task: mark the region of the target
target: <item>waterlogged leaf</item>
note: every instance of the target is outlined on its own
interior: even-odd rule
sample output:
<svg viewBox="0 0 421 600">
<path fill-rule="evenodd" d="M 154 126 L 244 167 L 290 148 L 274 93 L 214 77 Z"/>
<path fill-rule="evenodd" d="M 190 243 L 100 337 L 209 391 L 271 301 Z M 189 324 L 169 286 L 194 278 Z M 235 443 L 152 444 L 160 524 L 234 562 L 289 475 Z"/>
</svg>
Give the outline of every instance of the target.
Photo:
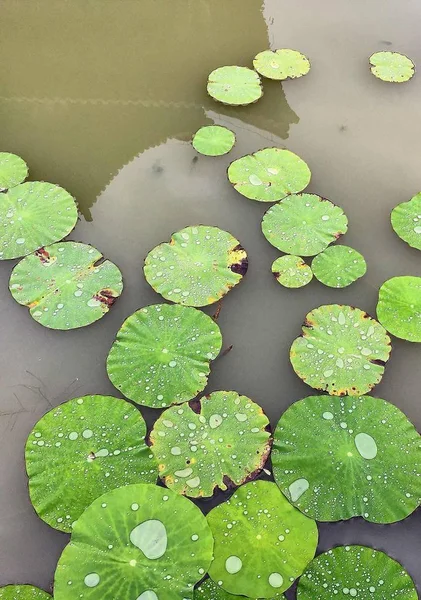
<svg viewBox="0 0 421 600">
<path fill-rule="evenodd" d="M 28 167 L 24 160 L 20 157 L 12 153 L 0 152 L 0 191 L 6 190 L 15 186 L 23 182 L 26 178 L 28 174 Z"/>
<path fill-rule="evenodd" d="M 266 148 L 253 154 L 242 157 L 232 162 L 228 168 L 228 179 L 238 192 L 248 198 L 262 202 L 272 202 L 280 200 L 288 195 L 302 191 L 310 183 L 311 173 L 309 167 L 300 157 L 286 149 L 274 148 Z"/>
<path fill-rule="evenodd" d="M 248 596 L 252 598 L 269 598 L 289 588 L 314 556 L 317 544 L 318 536 L 316 523 L 299 512 L 287 501 L 273 482 L 257 481 L 245 485 L 239 488 L 228 501 L 211 510 L 207 517 L 215 540 L 214 559 L 209 570 L 210 577 L 229 593 Z"/>
<path fill-rule="evenodd" d="M 376 523 L 391 523 L 404 519 L 421 504 L 421 437 L 407 418 L 397 407 L 381 399 L 368 396 L 335 398 L 327 396 L 310 396 L 291 405 L 282 416 L 275 431 L 272 463 L 275 480 L 283 493 L 301 512 L 318 521 L 337 521 L 359 516 Z"/>
<path fill-rule="evenodd" d="M 227 232 L 215 227 L 199 225 L 185 228 L 173 234 L 169 243 L 162 243 L 149 252 L 146 258 L 144 268 L 145 278 L 155 291 L 162 295 L 165 299 L 188 306 L 204 306 L 214 303 L 226 294 L 229 290 L 240 282 L 247 271 L 248 261 L 246 252 L 237 239 Z"/>
<path fill-rule="evenodd" d="M 283 252 L 300 256 L 313 256 L 323 251 L 330 244 L 347 231 L 348 221 L 342 209 L 328 200 L 317 195 L 304 193 L 290 196 L 286 198 L 281 202 L 273 206 L 265 213 L 262 223 L 262 231 L 267 240 L 278 249 Z"/>
<path fill-rule="evenodd" d="M 371 67 L 371 72 L 378 78 L 386 82 L 405 82 L 411 79 L 415 73 L 415 66 L 412 60 L 400 53 L 396 52 L 381 51 L 370 56 L 369 60 Z"/>
<path fill-rule="evenodd" d="M 312 270 L 310 266 L 306 264 L 300 256 L 286 255 L 276 259 L 272 265 L 272 272 L 279 283 L 285 287 L 290 288 L 300 288 L 308 284 L 311 280 L 313 276 Z"/>
<path fill-rule="evenodd" d="M 418 597 L 413 580 L 400 564 L 382 552 L 367 547 L 355 546 L 339 546 L 316 557 L 309 565 L 300 579 L 297 590 L 297 600 L 332 600 L 332 598 L 355 598 L 363 600 L 417 600 Z"/>
<path fill-rule="evenodd" d="M 9 288 L 13 297 L 18 303 L 28 307 L 33 318 L 42 325 L 52 329 L 67 330 L 89 325 L 104 316 L 120 295 L 123 288 L 122 276 L 118 266 L 107 260 L 99 264 L 102 255 L 97 249 L 85 244 L 73 242 L 61 242 L 41 248 L 34 253 L 24 258 L 15 266 L 10 277 Z"/>
<path fill-rule="evenodd" d="M 7 586 L 0 588 L 0 600 L 52 600 L 52 596 L 44 591 L 34 586 L 30 585 L 7 585 Z"/>
<path fill-rule="evenodd" d="M 314 258 L 311 266 L 315 277 L 323 284 L 329 287 L 336 288 L 343 288 L 350 285 L 360 278 L 365 275 L 367 268 L 366 262 L 363 256 L 358 252 L 350 247 L 342 245 L 327 247 L 325 250 Z"/>
<path fill-rule="evenodd" d="M 391 351 L 390 339 L 383 327 L 366 313 L 355 307 L 334 304 L 319 307 L 307 314 L 302 330 L 301 336 L 294 340 L 290 352 L 290 360 L 297 375 L 310 386 L 336 396 L 360 396 L 372 389 L 382 378 L 385 363 L 388 359 Z"/>
<path fill-rule="evenodd" d="M 378 318 L 381 324 L 394 336 L 411 342 L 421 342 L 421 278 L 412 276 L 400 276 L 389 279 L 380 287 L 378 304 L 376 309 Z"/>
<path fill-rule="evenodd" d="M 270 451 L 269 421 L 261 408 L 247 397 L 234 392 L 214 392 L 198 401 L 193 401 L 192 406 L 172 407 L 165 411 L 156 422 L 151 433 L 152 451 L 159 465 L 159 475 L 167 486 L 177 492 L 192 497 L 211 497 L 216 488 L 224 490 L 231 486 L 238 486 L 246 480 L 258 475 L 264 464 Z"/>
<path fill-rule="evenodd" d="M 210 73 L 208 78 L 207 89 L 209 95 L 216 100 L 224 104 L 231 105 L 247 105 L 255 102 L 263 96 L 263 89 L 259 75 L 253 70 L 246 67 L 234 66 L 225 66 L 216 69 Z"/>
<path fill-rule="evenodd" d="M 236 138 L 235 133 L 223 126 L 214 125 L 212 126 L 205 126 L 199 129 L 195 134 L 192 141 L 192 144 L 196 151 L 207 156 L 219 156 L 224 155 L 231 151 L 235 143 Z"/>
<path fill-rule="evenodd" d="M 200 510 L 189 500 L 169 490 L 149 484 L 139 484 L 124 487 L 111 491 L 97 499 L 87 508 L 75 525 L 70 542 L 61 555 L 55 575 L 54 600 L 113 600 L 117 598 L 139 600 L 179 600 L 183 598 L 192 598 L 194 584 L 201 579 L 207 570 L 212 559 L 213 541 L 210 529 Z"/>
<path fill-rule="evenodd" d="M 392 227 L 398 236 L 410 246 L 419 250 L 421 250 L 421 192 L 413 197 L 410 201 L 399 204 L 392 210 L 391 217 L 391 221 Z"/>
<path fill-rule="evenodd" d="M 59 186 L 44 182 L 27 182 L 14 187 L 2 195 L 0 205 L 0 260 L 17 258 L 29 254 L 42 247 L 60 240 L 69 234 L 76 224 L 77 220 L 77 208 L 73 197 L 65 190 Z"/>
<path fill-rule="evenodd" d="M 93 395 L 73 399 L 51 410 L 38 421 L 27 440 L 25 454 L 31 500 L 38 515 L 51 526 L 62 531 L 70 532 L 74 523 L 92 501 L 107 491 L 132 483 L 155 483 L 157 479 L 157 466 L 145 441 L 146 425 L 140 412 L 126 401 L 108 396 Z"/>
<path fill-rule="evenodd" d="M 237 596 L 229 593 L 219 586 L 209 578 L 204 581 L 195 589 L 194 594 L 194 600 L 244 600 L 244 596 Z M 282 594 L 274 594 L 272 597 L 273 600 L 284 600 L 285 596 Z"/>
<path fill-rule="evenodd" d="M 137 403 L 155 408 L 165 407 L 191 400 L 205 388 L 210 370 L 210 362 L 218 356 L 222 345 L 222 337 L 218 326 L 211 317 L 194 308 L 176 305 L 156 304 L 140 309 L 126 319 L 118 333 L 107 359 L 107 370 L 110 380 L 124 395 Z"/>
<path fill-rule="evenodd" d="M 307 57 L 303 54 L 295 50 L 289 49 L 279 49 L 275 51 L 268 50 L 258 53 L 253 61 L 253 65 L 256 71 L 261 75 L 267 78 L 275 80 L 295 79 L 305 75 L 310 71 L 310 63 Z"/>
</svg>

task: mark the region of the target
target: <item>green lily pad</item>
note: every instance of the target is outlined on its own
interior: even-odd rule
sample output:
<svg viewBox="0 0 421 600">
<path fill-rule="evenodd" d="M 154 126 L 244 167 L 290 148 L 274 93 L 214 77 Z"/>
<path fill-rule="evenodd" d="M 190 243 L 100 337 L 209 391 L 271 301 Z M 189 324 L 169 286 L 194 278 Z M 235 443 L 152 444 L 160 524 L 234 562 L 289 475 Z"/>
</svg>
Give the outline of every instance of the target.
<svg viewBox="0 0 421 600">
<path fill-rule="evenodd" d="M 0 260 L 17 258 L 27 255 L 44 246 L 58 241 L 67 236 L 77 223 L 77 208 L 73 197 L 65 190 L 59 186 L 44 182 L 27 182 L 14 187 L 2 195 L 0 205 Z"/>
<path fill-rule="evenodd" d="M 194 308 L 176 305 L 156 304 L 140 309 L 126 319 L 118 333 L 107 359 L 107 370 L 110 380 L 124 395 L 137 403 L 155 408 L 159 408 L 181 403 L 192 399 L 205 388 L 210 370 L 210 362 L 218 356 L 222 345 L 222 337 L 218 326 L 211 317 Z"/>
<path fill-rule="evenodd" d="M 368 521 L 378 523 L 391 523 L 404 519 L 421 504 L 421 437 L 407 418 L 398 408 L 384 400 L 368 396 L 335 398 L 327 396 L 310 396 L 291 405 L 282 416 L 275 431 L 272 464 L 275 481 L 289 501 L 306 515 L 318 521 L 338 521 L 360 516 Z"/>
<path fill-rule="evenodd" d="M 155 483 L 157 479 L 157 466 L 145 441 L 146 425 L 140 412 L 126 401 L 108 396 L 94 395 L 73 399 L 51 410 L 38 421 L 27 440 L 25 454 L 31 500 L 38 515 L 51 526 L 62 531 L 71 532 L 74 523 L 91 502 L 107 491 L 132 483 Z"/>
<path fill-rule="evenodd" d="M 213 541 L 210 529 L 200 510 L 189 500 L 169 490 L 149 484 L 138 484 L 123 487 L 107 493 L 94 501 L 85 511 L 75 525 L 70 542 L 61 555 L 55 575 L 54 600 L 113 600 L 117 598 L 139 600 L 177 600 L 193 597 L 193 585 L 204 576 L 212 559 Z"/>
<path fill-rule="evenodd" d="M 89 325 L 104 316 L 120 295 L 123 288 L 122 275 L 117 266 L 108 260 L 98 263 L 103 256 L 98 250 L 86 244 L 71 242 L 61 242 L 42 248 L 24 258 L 15 266 L 10 277 L 9 288 L 14 299 L 19 303 L 28 307 L 33 318 L 42 325 L 52 329 L 67 330 Z"/>
<path fill-rule="evenodd" d="M 247 105 L 255 102 L 263 96 L 263 89 L 259 75 L 253 70 L 246 67 L 236 66 L 225 66 L 216 69 L 209 74 L 207 86 L 207 93 L 214 99 L 224 104 L 237 106 L 242 105 Z"/>
<path fill-rule="evenodd" d="M 306 264 L 300 256 L 286 255 L 276 259 L 272 265 L 272 272 L 279 283 L 285 287 L 290 288 L 300 288 L 308 284 L 311 280 L 313 276 L 312 270 L 310 266 Z"/>
<path fill-rule="evenodd" d="M 257 54 L 253 61 L 253 65 L 256 71 L 261 75 L 267 78 L 275 80 L 295 79 L 306 75 L 310 70 L 310 63 L 307 57 L 303 54 L 295 50 L 289 49 L 279 49 L 275 51 L 267 50 Z"/>
<path fill-rule="evenodd" d="M 223 126 L 214 125 L 201 127 L 195 134 L 192 141 L 192 144 L 196 151 L 207 156 L 221 156 L 229 153 L 235 144 L 236 138 L 234 132 Z"/>
<path fill-rule="evenodd" d="M 183 305 L 200 307 L 214 303 L 226 294 L 229 290 L 240 282 L 247 271 L 248 261 L 246 252 L 237 239 L 227 232 L 215 227 L 199 225 L 185 228 L 173 234 L 169 243 L 162 243 L 149 252 L 146 258 L 144 268 L 145 278 L 155 291 L 162 295 L 166 299 Z"/>
<path fill-rule="evenodd" d="M 315 277 L 323 284 L 329 287 L 336 288 L 343 288 L 349 286 L 357 280 L 365 275 L 367 268 L 366 262 L 363 256 L 353 248 L 342 245 L 327 247 L 325 250 L 314 258 L 311 266 Z"/>
<path fill-rule="evenodd" d="M 22 158 L 12 153 L 0 152 L 0 191 L 6 190 L 15 186 L 23 182 L 26 178 L 28 174 L 28 166 Z"/>
<path fill-rule="evenodd" d="M 384 553 L 367 547 L 355 546 L 339 546 L 316 557 L 310 564 L 300 579 L 297 590 L 297 600 L 332 600 L 332 598 L 355 598 L 365 600 L 417 600 L 418 597 L 413 580 L 400 564 Z"/>
<path fill-rule="evenodd" d="M 257 476 L 264 464 L 270 451 L 270 443 L 269 422 L 262 409 L 247 397 L 234 392 L 217 391 L 198 401 L 193 401 L 192 406 L 172 407 L 163 412 L 155 424 L 151 433 L 152 451 L 159 465 L 159 475 L 167 486 L 174 491 L 192 497 L 211 497 L 217 487 L 224 491 L 230 486 L 238 486 L 246 480 Z"/>
<path fill-rule="evenodd" d="M 315 554 L 318 536 L 316 523 L 299 512 L 287 501 L 274 483 L 265 481 L 250 482 L 239 488 L 228 501 L 211 510 L 207 517 L 215 540 L 214 559 L 209 570 L 210 577 L 229 593 L 257 598 L 271 598 L 276 593 L 280 593 L 290 587 L 293 582 L 303 571 Z"/>
<path fill-rule="evenodd" d="M 379 298 L 376 310 L 378 319 L 388 332 L 397 337 L 412 342 L 421 342 L 421 277 L 407 276 L 400 276 L 389 279 L 380 287 L 379 294 Z"/>
<path fill-rule="evenodd" d="M 347 231 L 348 221 L 342 209 L 328 200 L 317 195 L 304 193 L 290 196 L 286 198 L 281 202 L 273 206 L 265 213 L 262 223 L 262 231 L 267 240 L 275 247 L 283 252 L 300 256 L 313 256 L 323 251 L 330 244 Z"/>
<path fill-rule="evenodd" d="M 0 588 L 0 600 L 52 600 L 52 596 L 44 591 L 34 586 L 30 585 L 9 585 Z"/>
<path fill-rule="evenodd" d="M 194 591 L 194 600 L 244 600 L 244 596 L 237 596 L 229 593 L 219 586 L 209 578 L 208 578 L 200 584 Z M 272 597 L 273 600 L 284 600 L 285 596 L 282 594 L 274 594 Z"/>
<path fill-rule="evenodd" d="M 311 173 L 309 167 L 300 157 L 286 149 L 274 148 L 266 148 L 253 154 L 244 156 L 232 162 L 228 168 L 228 179 L 238 192 L 248 198 L 262 202 L 272 202 L 280 200 L 286 196 L 303 190 L 310 183 Z"/>
<path fill-rule="evenodd" d="M 293 342 L 290 352 L 291 363 L 297 375 L 310 386 L 336 396 L 360 396 L 372 389 L 382 378 L 385 364 L 389 357 L 391 350 L 390 339 L 383 327 L 366 313 L 355 307 L 334 304 L 319 307 L 308 313 L 302 329 L 303 333 Z"/>
<path fill-rule="evenodd" d="M 370 56 L 369 60 L 371 67 L 371 72 L 378 78 L 386 82 L 405 82 L 411 79 L 415 73 L 415 66 L 412 60 L 400 53 L 396 52 L 380 51 L 382 52 L 377 52 Z"/>
<path fill-rule="evenodd" d="M 421 192 L 420 192 L 407 202 L 400 203 L 392 210 L 391 217 L 391 221 L 392 227 L 398 236 L 410 246 L 419 250 L 421 250 Z"/>
</svg>

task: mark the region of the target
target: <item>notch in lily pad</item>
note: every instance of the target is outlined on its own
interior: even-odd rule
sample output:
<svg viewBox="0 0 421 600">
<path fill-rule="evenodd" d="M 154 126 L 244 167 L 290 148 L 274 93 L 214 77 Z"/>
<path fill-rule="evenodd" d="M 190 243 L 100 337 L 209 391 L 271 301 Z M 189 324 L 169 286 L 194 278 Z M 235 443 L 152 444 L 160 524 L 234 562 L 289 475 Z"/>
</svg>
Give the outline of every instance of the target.
<svg viewBox="0 0 421 600">
<path fill-rule="evenodd" d="M 308 284 L 312 279 L 313 275 L 311 267 L 310 268 L 300 256 L 286 255 L 276 259 L 272 265 L 272 273 L 280 285 L 289 288 L 301 288 Z"/>
<path fill-rule="evenodd" d="M 410 246 L 421 251 L 421 192 L 414 196 L 411 200 L 399 204 L 391 211 L 391 220 L 392 228 L 398 236 Z"/>
<path fill-rule="evenodd" d="M 366 262 L 363 256 L 359 252 L 352 248 L 344 245 L 335 245 L 327 248 L 313 259 L 311 267 L 315 278 L 327 287 L 338 288 L 344 288 L 350 285 L 365 275 L 367 268 Z"/>
<path fill-rule="evenodd" d="M 415 75 L 415 64 L 410 58 L 405 55 L 398 52 L 382 51 L 372 54 L 369 59 L 370 67 L 372 74 L 383 81 L 388 82 L 400 83 L 408 81 Z"/>
<path fill-rule="evenodd" d="M 258 101 L 263 95 L 263 89 L 259 75 L 253 70 L 246 67 L 238 66 L 225 66 L 216 69 L 209 74 L 207 86 L 208 94 L 214 99 L 226 105 L 239 106 L 244 106 Z"/>
<path fill-rule="evenodd" d="M 380 287 L 378 303 L 376 309 L 378 318 L 381 324 L 394 336 L 411 342 L 421 342 L 421 277 L 409 276 L 398 276 L 388 280 Z"/>
<path fill-rule="evenodd" d="M 8 585 L 0 588 L 0 600 L 52 600 L 52 596 L 43 590 L 37 587 L 30 585 L 25 584 L 19 585 Z"/>
<path fill-rule="evenodd" d="M 306 56 L 297 50 L 283 48 L 274 51 L 268 50 L 258 53 L 253 61 L 253 65 L 256 71 L 264 77 L 274 80 L 296 79 L 305 75 L 310 71 L 310 62 Z"/>
<path fill-rule="evenodd" d="M 192 144 L 196 151 L 206 156 L 211 156 L 213 157 L 225 155 L 231 151 L 235 143 L 236 139 L 235 133 L 226 127 L 217 125 L 203 126 L 194 134 Z"/>
<path fill-rule="evenodd" d="M 28 167 L 25 161 L 20 157 L 12 153 L 0 152 L 0 192 L 11 188 L 23 182 L 28 177 Z"/>
</svg>

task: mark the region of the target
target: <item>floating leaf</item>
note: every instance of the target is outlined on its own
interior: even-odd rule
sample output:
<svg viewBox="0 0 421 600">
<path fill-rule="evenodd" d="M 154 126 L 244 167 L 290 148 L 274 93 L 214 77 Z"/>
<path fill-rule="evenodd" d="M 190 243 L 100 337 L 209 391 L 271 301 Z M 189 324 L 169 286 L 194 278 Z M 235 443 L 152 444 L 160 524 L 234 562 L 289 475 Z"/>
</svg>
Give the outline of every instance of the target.
<svg viewBox="0 0 421 600">
<path fill-rule="evenodd" d="M 113 600 L 117 598 L 139 600 L 179 600 L 183 598 L 192 598 L 194 584 L 204 576 L 212 559 L 213 541 L 211 532 L 205 518 L 197 507 L 189 500 L 171 491 L 149 484 L 139 484 L 124 487 L 111 491 L 97 499 L 87 508 L 75 525 L 70 542 L 60 557 L 55 576 L 54 595 L 55 600 Z"/>
<path fill-rule="evenodd" d="M 333 304 L 319 307 L 308 313 L 302 329 L 303 333 L 293 342 L 290 352 L 291 363 L 297 375 L 310 386 L 337 396 L 349 395 L 354 396 L 363 395 L 373 388 L 382 378 L 385 363 L 388 359 L 391 351 L 390 340 L 384 328 L 366 313 L 357 308 L 349 306 Z"/>
<path fill-rule="evenodd" d="M 267 240 L 280 251 L 300 256 L 312 256 L 321 252 L 330 244 L 347 231 L 348 221 L 342 209 L 328 200 L 317 195 L 304 193 L 290 196 L 286 198 L 281 202 L 273 206 L 265 213 L 262 223 L 262 231 Z"/>
<path fill-rule="evenodd" d="M 267 50 L 257 54 L 253 61 L 253 65 L 256 71 L 261 75 L 267 78 L 275 80 L 295 79 L 305 75 L 310 71 L 310 63 L 307 57 L 303 54 L 295 50 L 289 49 L 279 49 L 275 51 Z"/>
<path fill-rule="evenodd" d="M 394 336 L 411 342 L 421 342 L 421 278 L 412 276 L 401 276 L 389 279 L 380 287 L 378 304 L 376 309 L 378 318 L 381 324 Z"/>
<path fill-rule="evenodd" d="M 409 201 L 398 204 L 392 211 L 391 216 L 391 221 L 392 227 L 398 236 L 410 246 L 419 250 L 421 250 L 421 191 Z"/>
<path fill-rule="evenodd" d="M 0 260 L 17 258 L 27 255 L 44 246 L 58 241 L 67 236 L 77 223 L 77 208 L 73 198 L 67 191 L 60 187 L 46 182 L 27 182 L 14 187 L 2 195 L 0 205 Z"/>
<path fill-rule="evenodd" d="M 140 309 L 126 319 L 118 333 L 107 359 L 107 369 L 110 380 L 124 395 L 137 403 L 155 408 L 167 407 L 172 404 L 184 402 L 193 398 L 205 388 L 210 370 L 210 362 L 217 357 L 221 349 L 222 339 L 219 327 L 209 316 L 194 308 L 175 305 L 157 304 Z"/>
<path fill-rule="evenodd" d="M 220 156 L 229 153 L 235 144 L 236 137 L 234 132 L 223 126 L 214 125 L 201 127 L 195 134 L 192 141 L 192 144 L 196 151 L 207 156 Z"/>
<path fill-rule="evenodd" d="M 311 280 L 313 276 L 312 270 L 309 265 L 308 266 L 300 256 L 286 255 L 276 259 L 272 265 L 272 272 L 279 283 L 285 287 L 290 288 L 300 288 L 308 284 Z"/>
<path fill-rule="evenodd" d="M 287 501 L 273 482 L 258 481 L 241 486 L 228 501 L 211 510 L 207 517 L 215 540 L 214 559 L 209 570 L 210 577 L 229 593 L 257 598 L 268 598 L 287 589 L 302 572 L 315 553 L 318 536 L 317 528 L 315 522 L 300 513 Z"/>
<path fill-rule="evenodd" d="M 209 578 L 208 578 L 200 584 L 195 590 L 194 595 L 194 600 L 244 600 L 244 596 L 237 596 L 229 593 L 219 586 Z M 274 594 L 272 597 L 273 600 L 285 600 L 285 596 L 282 594 Z"/>
<path fill-rule="evenodd" d="M 216 69 L 210 73 L 208 78 L 207 89 L 209 95 L 216 100 L 224 104 L 237 106 L 240 105 L 247 105 L 255 102 L 263 96 L 263 89 L 259 75 L 253 70 L 246 67 L 234 66 L 225 66 Z"/>
<path fill-rule="evenodd" d="M 191 306 L 204 306 L 214 303 L 226 294 L 229 290 L 240 282 L 247 271 L 248 263 L 247 254 L 237 239 L 227 232 L 215 227 L 199 225 L 185 228 L 173 234 L 169 243 L 162 243 L 149 252 L 145 260 L 144 271 L 146 279 L 153 288 L 166 299 L 176 303 Z"/>
<path fill-rule="evenodd" d="M 12 153 L 0 152 L 0 191 L 6 190 L 15 186 L 23 182 L 26 178 L 28 174 L 28 166 L 22 158 Z"/>
<path fill-rule="evenodd" d="M 44 591 L 38 588 L 31 585 L 7 585 L 7 586 L 0 588 L 0 600 L 52 600 L 52 596 Z"/>
<path fill-rule="evenodd" d="M 329 287 L 336 288 L 343 288 L 350 285 L 360 278 L 365 275 L 367 268 L 366 262 L 363 256 L 351 247 L 340 245 L 329 247 L 313 259 L 311 266 L 315 277 L 323 284 Z"/>
<path fill-rule="evenodd" d="M 264 464 L 270 451 L 270 435 L 267 430 L 269 422 L 262 409 L 247 397 L 234 392 L 214 392 L 198 401 L 193 401 L 192 406 L 172 407 L 165 411 L 156 422 L 151 433 L 152 451 L 159 465 L 159 474 L 168 488 L 191 497 L 212 496 L 216 488 L 223 490 L 232 485 L 237 486 L 246 480 L 258 475 Z"/>
<path fill-rule="evenodd" d="M 42 325 L 52 329 L 67 330 L 89 325 L 104 316 L 122 292 L 123 286 L 121 273 L 117 266 L 108 260 L 98 263 L 103 256 L 97 249 L 85 244 L 73 242 L 61 242 L 42 248 L 24 258 L 15 266 L 10 277 L 9 288 L 14 299 L 19 303 L 28 307 L 33 318 Z"/>
<path fill-rule="evenodd" d="M 332 598 L 361 598 L 361 600 L 417 600 L 418 597 L 413 580 L 400 564 L 382 552 L 367 547 L 355 546 L 339 546 L 316 557 L 309 565 L 300 579 L 297 590 L 297 600 L 332 600 Z"/>
<path fill-rule="evenodd" d="M 380 51 L 382 52 L 377 52 L 370 56 L 369 60 L 371 67 L 371 72 L 378 78 L 386 82 L 405 82 L 411 79 L 415 73 L 415 66 L 412 60 L 400 53 L 396 52 Z"/>
</svg>

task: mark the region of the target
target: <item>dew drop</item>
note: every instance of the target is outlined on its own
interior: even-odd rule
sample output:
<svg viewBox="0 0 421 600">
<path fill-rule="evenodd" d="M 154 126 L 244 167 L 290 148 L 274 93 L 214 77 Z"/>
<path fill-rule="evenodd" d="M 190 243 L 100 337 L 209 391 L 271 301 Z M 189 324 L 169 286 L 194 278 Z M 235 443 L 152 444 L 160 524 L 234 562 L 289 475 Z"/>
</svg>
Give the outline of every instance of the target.
<svg viewBox="0 0 421 600">
<path fill-rule="evenodd" d="M 95 573 L 91 573 L 87 575 L 86 575 L 84 579 L 84 582 L 86 586 L 92 588 L 97 586 L 100 580 L 99 574 Z"/>
<path fill-rule="evenodd" d="M 222 418 L 219 414 L 213 414 L 209 419 L 209 426 L 213 429 L 214 429 L 220 426 L 222 422 L 223 419 Z"/>
<path fill-rule="evenodd" d="M 257 175 L 253 174 L 249 176 L 249 181 L 252 185 L 257 186 L 262 185 L 262 181 L 261 180 Z"/>
<path fill-rule="evenodd" d="M 365 433 L 360 433 L 355 436 L 355 444 L 358 451 L 362 457 L 368 460 L 374 459 L 377 454 L 377 446 L 375 440 L 369 435 Z"/>
<path fill-rule="evenodd" d="M 309 488 L 309 483 L 305 478 L 301 478 L 291 483 L 288 489 L 290 494 L 291 500 L 293 502 L 297 501 Z"/>
<path fill-rule="evenodd" d="M 229 574 L 235 574 L 237 573 L 241 570 L 242 566 L 242 562 L 240 558 L 234 555 L 227 557 L 225 564 L 225 568 Z"/>
<path fill-rule="evenodd" d="M 324 412 L 322 416 L 323 416 L 324 419 L 328 420 L 332 420 L 334 416 L 331 412 Z"/>
<path fill-rule="evenodd" d="M 130 540 L 132 544 L 141 550 L 147 559 L 154 560 L 160 558 L 165 554 L 167 547 L 167 536 L 166 529 L 163 523 L 158 520 L 152 519 L 143 522 L 133 529 L 130 534 Z"/>
<path fill-rule="evenodd" d="M 88 439 L 92 437 L 93 435 L 93 431 L 89 429 L 85 429 L 82 434 L 83 438 Z"/>
<path fill-rule="evenodd" d="M 146 590 L 139 596 L 138 597 L 136 600 L 158 600 L 158 597 L 156 593 L 152 590 Z"/>
<path fill-rule="evenodd" d="M 172 447 L 170 451 L 172 455 L 176 456 L 181 455 L 181 451 L 180 447 Z"/>
<path fill-rule="evenodd" d="M 275 588 L 278 588 L 282 586 L 283 582 L 283 577 L 278 573 L 275 572 L 270 575 L 268 580 L 270 585 Z"/>
</svg>

